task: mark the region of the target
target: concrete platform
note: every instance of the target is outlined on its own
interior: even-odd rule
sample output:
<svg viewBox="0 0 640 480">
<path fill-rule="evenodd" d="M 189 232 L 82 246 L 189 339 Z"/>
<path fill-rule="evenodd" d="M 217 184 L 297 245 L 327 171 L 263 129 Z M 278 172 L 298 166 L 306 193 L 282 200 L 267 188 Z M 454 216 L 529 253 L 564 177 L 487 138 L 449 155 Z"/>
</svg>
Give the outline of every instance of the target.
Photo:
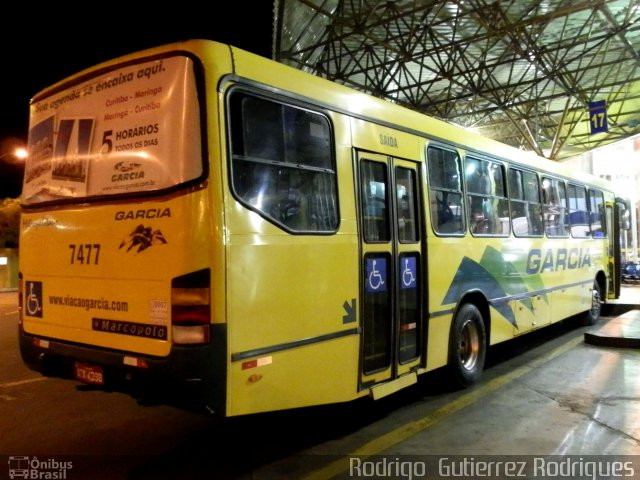
<svg viewBox="0 0 640 480">
<path fill-rule="evenodd" d="M 592 345 L 622 348 L 640 348 L 640 286 L 634 284 L 633 286 L 623 287 L 620 298 L 613 303 L 612 310 L 613 316 L 584 334 L 584 338 L 585 342 Z M 624 312 L 619 315 L 615 315 L 617 311 Z"/>
<path fill-rule="evenodd" d="M 633 310 L 608 320 L 602 325 L 584 334 L 584 339 L 586 343 L 594 345 L 623 348 L 640 348 L 640 310 Z"/>
</svg>

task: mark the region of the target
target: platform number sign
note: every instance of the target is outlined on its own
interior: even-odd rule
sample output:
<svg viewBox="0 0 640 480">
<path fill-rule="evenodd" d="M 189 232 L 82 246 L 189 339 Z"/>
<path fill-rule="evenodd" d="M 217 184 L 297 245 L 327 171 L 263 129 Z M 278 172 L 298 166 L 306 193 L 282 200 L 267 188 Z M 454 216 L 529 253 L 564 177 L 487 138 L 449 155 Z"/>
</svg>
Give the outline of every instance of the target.
<svg viewBox="0 0 640 480">
<path fill-rule="evenodd" d="M 593 102 L 589 103 L 589 114 L 590 126 L 591 134 L 606 132 L 608 131 L 606 105 L 606 101 L 602 100 L 603 101 Z"/>
</svg>

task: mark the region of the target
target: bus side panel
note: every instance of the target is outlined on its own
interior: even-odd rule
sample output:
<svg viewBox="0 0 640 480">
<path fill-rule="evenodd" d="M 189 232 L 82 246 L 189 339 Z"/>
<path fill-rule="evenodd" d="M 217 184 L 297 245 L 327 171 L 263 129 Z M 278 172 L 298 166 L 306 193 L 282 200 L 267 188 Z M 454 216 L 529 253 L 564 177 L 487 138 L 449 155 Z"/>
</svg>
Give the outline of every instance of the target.
<svg viewBox="0 0 640 480">
<path fill-rule="evenodd" d="M 358 368 L 359 338 L 356 334 L 324 342 L 323 344 L 301 347 L 258 357 L 250 360 L 234 362 L 229 370 L 227 415 L 239 415 L 348 401 L 355 399 L 358 395 L 354 385 L 355 379 L 352 372 Z"/>
<path fill-rule="evenodd" d="M 549 304 L 551 308 L 551 323 L 557 322 L 572 316 L 585 312 L 592 307 L 592 286 L 599 272 L 606 272 L 605 240 L 601 239 L 569 239 L 557 240 L 548 240 L 543 244 L 544 248 L 537 250 L 535 255 L 530 254 L 528 261 L 528 267 L 531 271 L 533 276 L 539 276 L 543 284 L 543 289 L 550 291 L 547 295 Z"/>
<path fill-rule="evenodd" d="M 591 306 L 591 288 L 598 272 L 605 269 L 604 249 L 607 244 L 601 239 L 587 239 L 583 240 L 535 238 L 475 239 L 468 234 L 466 238 L 431 237 L 429 243 L 429 280 L 430 312 L 428 358 L 427 366 L 429 370 L 445 365 L 448 360 L 449 336 L 452 317 L 465 295 L 476 292 L 490 304 L 490 344 L 496 344 L 532 330 L 588 310 Z M 474 248 L 473 243 L 483 242 L 482 248 Z"/>
<path fill-rule="evenodd" d="M 343 116 L 332 114 L 336 148 L 336 169 L 339 219 L 338 232 L 290 233 L 240 203 L 234 196 L 229 186 L 225 190 L 226 254 L 226 321 L 228 329 L 227 415 L 235 415 L 345 401 L 358 397 L 357 382 L 359 359 L 359 307 L 358 246 L 355 217 L 355 201 L 349 128 Z M 228 163 L 222 163 L 221 178 L 229 178 Z"/>
<path fill-rule="evenodd" d="M 354 237 L 340 235 L 328 237 L 293 236 L 282 233 L 258 236 L 233 235 L 228 250 L 228 305 L 229 349 L 232 361 L 229 371 L 230 412 L 244 413 L 310 405 L 351 399 L 355 396 L 359 338 L 356 327 L 357 269 L 355 262 L 357 247 Z M 322 382 L 324 388 L 309 388 L 318 382 Z"/>
<path fill-rule="evenodd" d="M 427 351 L 427 370 L 433 370 L 445 366 L 448 362 L 449 337 L 451 328 L 452 316 L 450 315 L 431 317 L 429 320 L 429 325 Z"/>
</svg>

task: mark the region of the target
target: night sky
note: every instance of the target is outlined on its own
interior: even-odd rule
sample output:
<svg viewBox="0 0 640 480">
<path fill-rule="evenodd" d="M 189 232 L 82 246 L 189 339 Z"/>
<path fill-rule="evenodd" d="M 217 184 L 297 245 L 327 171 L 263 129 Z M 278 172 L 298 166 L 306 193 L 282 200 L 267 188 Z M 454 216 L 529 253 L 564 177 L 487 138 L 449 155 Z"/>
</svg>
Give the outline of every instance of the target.
<svg viewBox="0 0 640 480">
<path fill-rule="evenodd" d="M 188 9 L 189 2 L 172 2 L 165 13 L 159 3 L 141 2 L 145 7 L 124 7 L 112 2 L 94 4 L 88 13 L 83 14 L 80 8 L 55 2 L 52 7 L 42 7 L 29 2 L 29 10 L 23 7 L 24 12 L 16 11 L 11 17 L 3 15 L 3 22 L 16 23 L 10 28 L 0 28 L 0 60 L 2 64 L 2 94 L 0 102 L 0 199 L 20 196 L 22 172 L 6 163 L 6 152 L 11 150 L 16 143 L 27 143 L 29 99 L 47 86 L 91 65 L 138 50 L 166 43 L 193 38 L 206 38 L 234 45 L 267 57 L 271 57 L 273 14 L 273 0 L 234 0 L 230 2 L 199 2 Z"/>
</svg>

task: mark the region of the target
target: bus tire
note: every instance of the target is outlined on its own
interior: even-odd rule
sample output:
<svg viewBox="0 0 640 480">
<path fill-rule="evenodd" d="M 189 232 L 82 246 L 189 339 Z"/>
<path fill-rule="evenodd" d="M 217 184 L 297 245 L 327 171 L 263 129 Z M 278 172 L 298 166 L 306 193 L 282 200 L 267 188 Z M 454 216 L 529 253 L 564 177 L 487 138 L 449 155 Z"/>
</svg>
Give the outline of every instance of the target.
<svg viewBox="0 0 640 480">
<path fill-rule="evenodd" d="M 466 303 L 461 306 L 455 316 L 451 331 L 449 355 L 449 368 L 457 385 L 467 387 L 478 381 L 482 373 L 486 356 L 487 344 L 484 321 L 481 312 L 474 304 Z"/>
<path fill-rule="evenodd" d="M 600 318 L 602 312 L 601 291 L 599 284 L 595 279 L 591 293 L 591 305 L 589 309 L 585 313 L 583 316 L 583 325 L 587 326 L 591 326 L 596 324 Z"/>
</svg>

